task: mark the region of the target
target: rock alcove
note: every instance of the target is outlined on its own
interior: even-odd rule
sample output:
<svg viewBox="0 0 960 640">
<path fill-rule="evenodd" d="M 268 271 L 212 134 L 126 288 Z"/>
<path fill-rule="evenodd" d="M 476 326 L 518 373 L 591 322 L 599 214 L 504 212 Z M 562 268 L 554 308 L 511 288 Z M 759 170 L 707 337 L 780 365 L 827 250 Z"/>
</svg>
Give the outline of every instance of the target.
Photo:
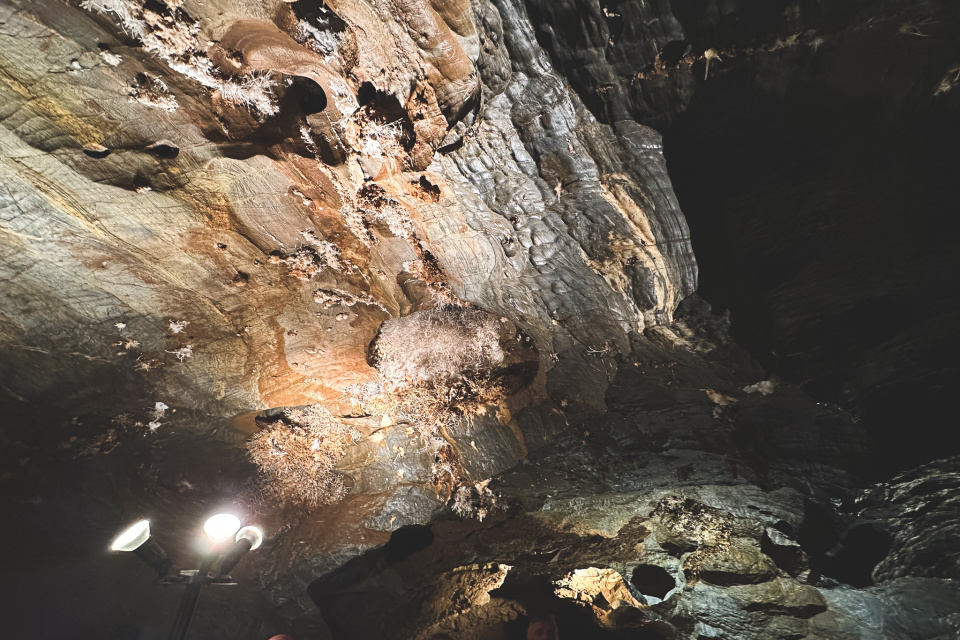
<svg viewBox="0 0 960 640">
<path fill-rule="evenodd" d="M 236 568 L 237 586 L 205 589 L 190 635 L 214 638 L 425 638 L 440 631 L 462 640 L 522 638 L 528 617 L 553 612 L 565 638 L 951 638 L 960 634 L 959 438 L 950 415 L 959 359 L 955 176 L 960 135 L 960 10 L 950 2 L 459 0 L 214 1 L 32 0 L 0 6 L 0 495 L 6 547 L 4 617 L 9 634 L 56 638 L 164 638 L 180 598 L 133 557 L 104 551 L 115 531 L 144 516 L 178 568 L 194 566 L 197 525 L 212 511 L 229 508 L 262 525 L 267 539 Z"/>
</svg>

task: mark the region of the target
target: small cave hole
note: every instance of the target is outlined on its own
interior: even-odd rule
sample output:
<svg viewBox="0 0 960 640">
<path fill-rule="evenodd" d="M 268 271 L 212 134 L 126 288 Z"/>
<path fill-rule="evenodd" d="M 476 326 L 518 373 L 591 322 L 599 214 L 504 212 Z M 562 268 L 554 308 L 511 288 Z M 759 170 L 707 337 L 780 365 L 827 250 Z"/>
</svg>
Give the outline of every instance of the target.
<svg viewBox="0 0 960 640">
<path fill-rule="evenodd" d="M 824 506 L 808 499 L 804 499 L 804 515 L 802 523 L 797 531 L 796 539 L 805 550 L 814 557 L 824 554 L 834 546 L 839 538 L 836 529 L 836 520 L 832 511 Z"/>
<path fill-rule="evenodd" d="M 321 30 L 329 32 L 336 35 L 343 34 L 346 30 L 346 23 L 335 13 L 321 2 L 297 2 L 290 3 L 298 20 L 307 22 L 309 24 L 314 25 Z"/>
<path fill-rule="evenodd" d="M 168 15 L 170 12 L 170 8 L 165 4 L 159 0 L 146 0 L 144 3 L 144 8 L 158 14 L 164 15 Z"/>
<path fill-rule="evenodd" d="M 425 202 L 435 203 L 439 202 L 441 196 L 441 192 L 440 188 L 429 181 L 424 175 L 417 180 L 412 181 L 412 187 L 413 195 L 419 200 Z"/>
<path fill-rule="evenodd" d="M 103 159 L 110 155 L 111 150 L 101 145 L 93 145 L 95 146 L 83 147 L 83 153 L 90 157 L 97 159 Z"/>
<path fill-rule="evenodd" d="M 655 565 L 645 565 L 638 565 L 634 570 L 631 577 L 631 582 L 643 595 L 652 596 L 663 600 L 669 592 L 676 587 L 676 583 L 673 577 L 663 568 Z"/>
<path fill-rule="evenodd" d="M 368 81 L 364 81 L 360 86 L 357 93 L 357 99 L 360 106 L 366 106 L 374 101 L 377 96 L 377 91 L 374 85 Z"/>
<path fill-rule="evenodd" d="M 687 52 L 689 48 L 689 44 L 685 41 L 681 40 L 673 40 L 665 45 L 661 51 L 660 56 L 661 63 L 668 67 L 673 67 L 679 64 L 681 60 Z"/>
<path fill-rule="evenodd" d="M 379 124 L 399 127 L 400 134 L 398 140 L 404 150 L 409 152 L 413 147 L 415 140 L 415 135 L 412 122 L 406 110 L 397 97 L 376 89 L 369 82 L 365 82 L 361 86 L 357 96 L 363 114 L 368 120 Z"/>
<path fill-rule="evenodd" d="M 308 115 L 322 112 L 327 107 L 328 101 L 326 94 L 322 87 L 312 79 L 302 76 L 291 76 L 287 82 L 288 84 L 286 92 L 286 96 L 292 96 L 296 101 L 304 115 Z"/>
<path fill-rule="evenodd" d="M 162 159 L 174 159 L 179 155 L 180 149 L 174 145 L 163 142 L 158 142 L 148 146 L 145 150 L 150 154 Z"/>
<path fill-rule="evenodd" d="M 132 185 L 134 190 L 139 193 L 147 192 L 152 190 L 152 186 L 149 179 L 141 173 L 138 173 L 134 176 Z"/>
<path fill-rule="evenodd" d="M 794 537 L 794 528 L 791 524 L 783 520 L 779 520 L 771 526 L 775 529 L 780 532 L 789 537 Z"/>
</svg>

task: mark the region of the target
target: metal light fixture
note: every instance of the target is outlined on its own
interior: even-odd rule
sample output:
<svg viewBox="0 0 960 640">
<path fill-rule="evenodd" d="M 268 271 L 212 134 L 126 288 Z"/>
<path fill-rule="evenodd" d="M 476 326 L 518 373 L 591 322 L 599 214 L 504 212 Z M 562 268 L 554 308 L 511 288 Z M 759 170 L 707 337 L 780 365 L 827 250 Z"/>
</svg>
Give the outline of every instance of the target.
<svg viewBox="0 0 960 640">
<path fill-rule="evenodd" d="M 202 587 L 207 584 L 222 585 L 236 585 L 228 574 L 248 552 L 257 548 L 262 544 L 264 537 L 263 531 L 259 527 L 250 525 L 242 528 L 240 518 L 230 513 L 221 513 L 208 518 L 203 525 L 204 532 L 214 543 L 201 559 L 200 568 L 195 570 L 182 570 L 171 576 L 172 561 L 151 536 L 149 519 L 140 520 L 121 532 L 110 545 L 112 551 L 132 552 L 157 571 L 162 585 L 181 584 L 187 585 L 168 639 L 173 640 L 183 640 L 186 636 Z M 222 553 L 222 543 L 234 537 L 235 543 L 227 553 Z M 214 565 L 222 557 L 220 567 L 216 574 L 210 572 Z"/>
<path fill-rule="evenodd" d="M 259 527 L 253 526 L 246 526 L 239 530 L 236 535 L 236 541 L 230 552 L 224 557 L 219 570 L 219 575 L 223 576 L 228 574 L 248 552 L 257 548 L 262 544 L 263 538 L 263 532 Z"/>
<path fill-rule="evenodd" d="M 236 539 L 238 542 L 242 539 L 249 541 L 251 551 L 256 549 L 262 544 L 264 537 L 263 531 L 257 526 L 253 525 L 249 525 L 237 531 Z"/>
<path fill-rule="evenodd" d="M 156 541 L 151 538 L 149 520 L 145 519 L 137 522 L 126 529 L 118 535 L 110 545 L 111 550 L 115 551 L 132 552 L 157 572 L 161 578 L 167 576 L 172 568 L 172 562 L 165 552 Z"/>
</svg>

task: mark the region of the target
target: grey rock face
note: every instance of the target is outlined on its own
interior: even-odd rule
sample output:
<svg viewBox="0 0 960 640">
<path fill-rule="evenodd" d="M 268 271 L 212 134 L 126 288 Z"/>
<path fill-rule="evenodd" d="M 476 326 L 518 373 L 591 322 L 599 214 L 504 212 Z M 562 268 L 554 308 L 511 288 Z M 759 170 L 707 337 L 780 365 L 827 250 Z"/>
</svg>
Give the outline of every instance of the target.
<svg viewBox="0 0 960 640">
<path fill-rule="evenodd" d="M 960 550 L 957 533 L 960 526 L 960 512 L 957 505 L 960 459 L 955 457 L 925 465 L 866 490 L 855 502 L 858 516 L 888 534 L 889 551 L 873 570 L 873 577 L 878 583 L 904 577 L 955 578 L 960 574 Z"/>
<path fill-rule="evenodd" d="M 902 578 L 863 590 L 840 587 L 822 591 L 830 610 L 811 619 L 811 638 L 848 638 L 860 640 L 899 637 L 947 638 L 957 636 L 959 622 L 955 607 L 960 597 L 955 580 Z"/>
</svg>

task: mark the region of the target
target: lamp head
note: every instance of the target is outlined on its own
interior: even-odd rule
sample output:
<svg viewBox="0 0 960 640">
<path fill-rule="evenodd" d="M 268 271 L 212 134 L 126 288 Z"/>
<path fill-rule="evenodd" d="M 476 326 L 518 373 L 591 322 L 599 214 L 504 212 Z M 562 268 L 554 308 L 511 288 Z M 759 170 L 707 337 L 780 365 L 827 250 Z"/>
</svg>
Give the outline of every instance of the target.
<svg viewBox="0 0 960 640">
<path fill-rule="evenodd" d="M 150 537 L 150 522 L 147 518 L 137 522 L 126 529 L 118 535 L 110 545 L 111 551 L 134 551 L 146 542 Z"/>
<path fill-rule="evenodd" d="M 161 577 L 169 574 L 172 568 L 172 562 L 165 552 L 155 540 L 151 539 L 150 526 L 149 520 L 144 519 L 133 524 L 118 535 L 110 545 L 112 551 L 132 552 L 157 572 Z"/>
<path fill-rule="evenodd" d="M 241 526 L 241 520 L 235 515 L 227 513 L 221 513 L 213 516 L 207 519 L 203 527 L 204 531 L 212 541 L 219 543 L 235 535 Z"/>
<path fill-rule="evenodd" d="M 236 541 L 238 542 L 244 539 L 250 541 L 250 551 L 257 549 L 262 544 L 264 537 L 263 531 L 258 526 L 252 525 L 248 525 L 239 530 L 236 535 Z"/>
<path fill-rule="evenodd" d="M 248 552 L 259 547 L 262 543 L 264 536 L 262 530 L 256 526 L 246 526 L 239 530 L 236 535 L 236 542 L 232 549 L 223 559 L 219 572 L 220 575 L 226 575 L 231 571 Z"/>
</svg>

